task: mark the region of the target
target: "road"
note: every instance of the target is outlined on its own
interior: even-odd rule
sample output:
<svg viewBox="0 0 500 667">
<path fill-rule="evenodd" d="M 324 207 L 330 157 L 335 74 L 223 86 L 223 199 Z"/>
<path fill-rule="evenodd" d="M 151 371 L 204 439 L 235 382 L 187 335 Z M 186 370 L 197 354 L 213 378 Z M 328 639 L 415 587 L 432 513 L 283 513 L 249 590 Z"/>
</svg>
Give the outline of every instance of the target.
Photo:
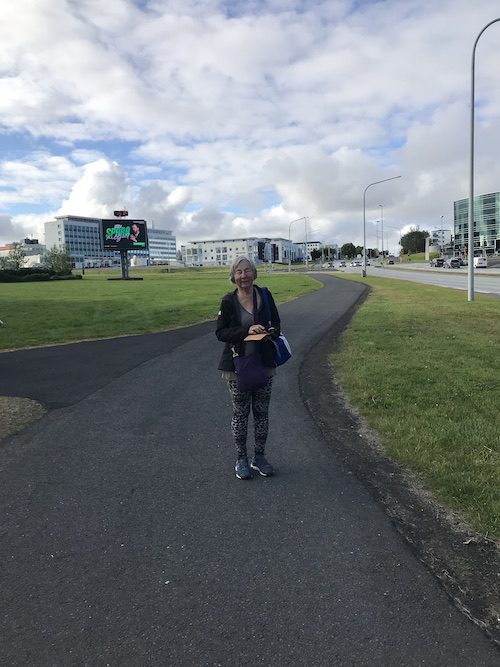
<svg viewBox="0 0 500 667">
<path fill-rule="evenodd" d="M 394 279 L 404 280 L 468 291 L 467 272 L 466 268 L 456 269 L 433 268 L 423 264 L 419 264 L 406 269 L 390 266 L 367 266 L 367 274 L 371 276 L 388 277 Z M 497 269 L 477 270 L 474 277 L 474 290 L 478 293 L 500 296 L 500 275 Z M 347 267 L 341 271 L 360 275 L 362 269 L 354 267 Z"/>
<path fill-rule="evenodd" d="M 221 348 L 209 323 L 170 333 L 0 354 L 0 393 L 30 395 L 54 406 L 44 418 L 0 444 L 1 587 L 2 591 L 0 665 L 87 665 L 96 666 L 291 665 L 498 666 L 499 652 L 486 636 L 453 606 L 436 580 L 414 556 L 362 484 L 342 464 L 334 448 L 327 446 L 304 404 L 298 381 L 302 363 L 315 342 L 340 327 L 364 291 L 363 285 L 323 275 L 324 288 L 280 307 L 284 329 L 293 345 L 294 359 L 281 369 L 274 386 L 268 454 L 278 473 L 275 477 L 238 481 L 233 474 L 234 455 L 229 429 L 230 409 L 228 392 L 216 369 Z M 12 371 L 29 363 L 29 372 L 12 377 Z"/>
</svg>

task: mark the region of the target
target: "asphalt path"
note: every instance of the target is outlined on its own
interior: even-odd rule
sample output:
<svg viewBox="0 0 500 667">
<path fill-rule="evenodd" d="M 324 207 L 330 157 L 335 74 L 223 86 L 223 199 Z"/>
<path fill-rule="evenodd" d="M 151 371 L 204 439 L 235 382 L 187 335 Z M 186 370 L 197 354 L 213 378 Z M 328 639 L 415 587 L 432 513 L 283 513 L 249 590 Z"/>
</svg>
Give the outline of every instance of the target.
<svg viewBox="0 0 500 667">
<path fill-rule="evenodd" d="M 276 477 L 238 481 L 233 474 L 234 454 L 229 429 L 230 405 L 228 392 L 216 369 L 221 349 L 212 322 L 171 333 L 0 354 L 0 378 L 18 368 L 19 377 L 1 381 L 0 393 L 31 396 L 57 408 L 19 434 L 0 442 L 1 559 L 0 586 L 2 590 L 0 660 L 1 665 L 390 665 L 499 665 L 499 652 L 486 636 L 457 610 L 429 572 L 418 562 L 372 497 L 341 462 L 335 450 L 327 446 L 305 406 L 298 380 L 302 364 L 314 344 L 343 324 L 365 288 L 358 284 L 323 275 L 324 288 L 280 307 L 284 330 L 293 344 L 294 358 L 278 372 L 273 392 L 268 456 L 277 469 Z"/>
</svg>

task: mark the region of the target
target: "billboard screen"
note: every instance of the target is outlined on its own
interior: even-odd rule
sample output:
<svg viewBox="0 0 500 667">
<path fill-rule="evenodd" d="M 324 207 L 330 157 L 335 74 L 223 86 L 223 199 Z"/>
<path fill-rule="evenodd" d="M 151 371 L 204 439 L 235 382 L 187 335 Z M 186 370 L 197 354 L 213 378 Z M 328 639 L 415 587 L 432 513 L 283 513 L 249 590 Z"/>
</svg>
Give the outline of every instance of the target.
<svg viewBox="0 0 500 667">
<path fill-rule="evenodd" d="M 147 228 L 145 220 L 126 220 L 118 222 L 113 219 L 102 219 L 102 233 L 103 249 L 108 250 L 139 250 L 148 248 Z"/>
</svg>

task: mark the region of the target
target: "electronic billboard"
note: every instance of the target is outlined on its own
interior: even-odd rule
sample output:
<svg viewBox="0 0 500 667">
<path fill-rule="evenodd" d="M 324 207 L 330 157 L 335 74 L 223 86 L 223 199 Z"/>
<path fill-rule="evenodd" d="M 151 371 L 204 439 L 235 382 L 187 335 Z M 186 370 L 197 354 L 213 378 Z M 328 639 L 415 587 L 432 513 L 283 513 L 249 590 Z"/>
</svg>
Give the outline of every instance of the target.
<svg viewBox="0 0 500 667">
<path fill-rule="evenodd" d="M 125 220 L 118 222 L 113 219 L 102 219 L 102 247 L 106 250 L 133 250 L 148 249 L 148 244 L 147 229 L 145 220 Z"/>
</svg>

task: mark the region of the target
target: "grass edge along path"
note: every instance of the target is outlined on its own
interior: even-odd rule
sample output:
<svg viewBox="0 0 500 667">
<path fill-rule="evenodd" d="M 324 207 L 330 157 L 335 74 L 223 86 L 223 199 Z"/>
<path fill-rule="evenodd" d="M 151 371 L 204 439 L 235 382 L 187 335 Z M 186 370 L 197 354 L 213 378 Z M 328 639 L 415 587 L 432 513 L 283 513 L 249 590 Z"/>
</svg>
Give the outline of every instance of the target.
<svg viewBox="0 0 500 667">
<path fill-rule="evenodd" d="M 365 282 L 371 287 L 371 292 L 340 337 L 338 347 L 328 358 L 337 379 L 351 403 L 370 427 L 380 436 L 381 444 L 387 455 L 414 473 L 425 489 L 430 490 L 439 502 L 461 515 L 474 530 L 498 540 L 500 536 L 500 358 L 498 347 L 500 338 L 500 300 L 481 295 L 472 305 L 466 301 L 463 292 L 376 277 L 364 279 L 355 275 L 344 278 Z"/>
<path fill-rule="evenodd" d="M 0 295 L 0 317 L 6 324 L 0 330 L 0 350 L 3 351 L 81 341 L 165 331 L 217 318 L 221 296 L 235 287 L 228 281 L 228 271 L 210 272 L 211 273 L 191 272 L 165 274 L 143 271 L 144 281 L 108 281 L 106 274 L 92 274 L 79 281 L 40 282 L 4 284 Z M 304 274 L 267 274 L 263 272 L 258 276 L 257 285 L 269 287 L 279 304 L 321 287 L 320 282 Z"/>
</svg>

